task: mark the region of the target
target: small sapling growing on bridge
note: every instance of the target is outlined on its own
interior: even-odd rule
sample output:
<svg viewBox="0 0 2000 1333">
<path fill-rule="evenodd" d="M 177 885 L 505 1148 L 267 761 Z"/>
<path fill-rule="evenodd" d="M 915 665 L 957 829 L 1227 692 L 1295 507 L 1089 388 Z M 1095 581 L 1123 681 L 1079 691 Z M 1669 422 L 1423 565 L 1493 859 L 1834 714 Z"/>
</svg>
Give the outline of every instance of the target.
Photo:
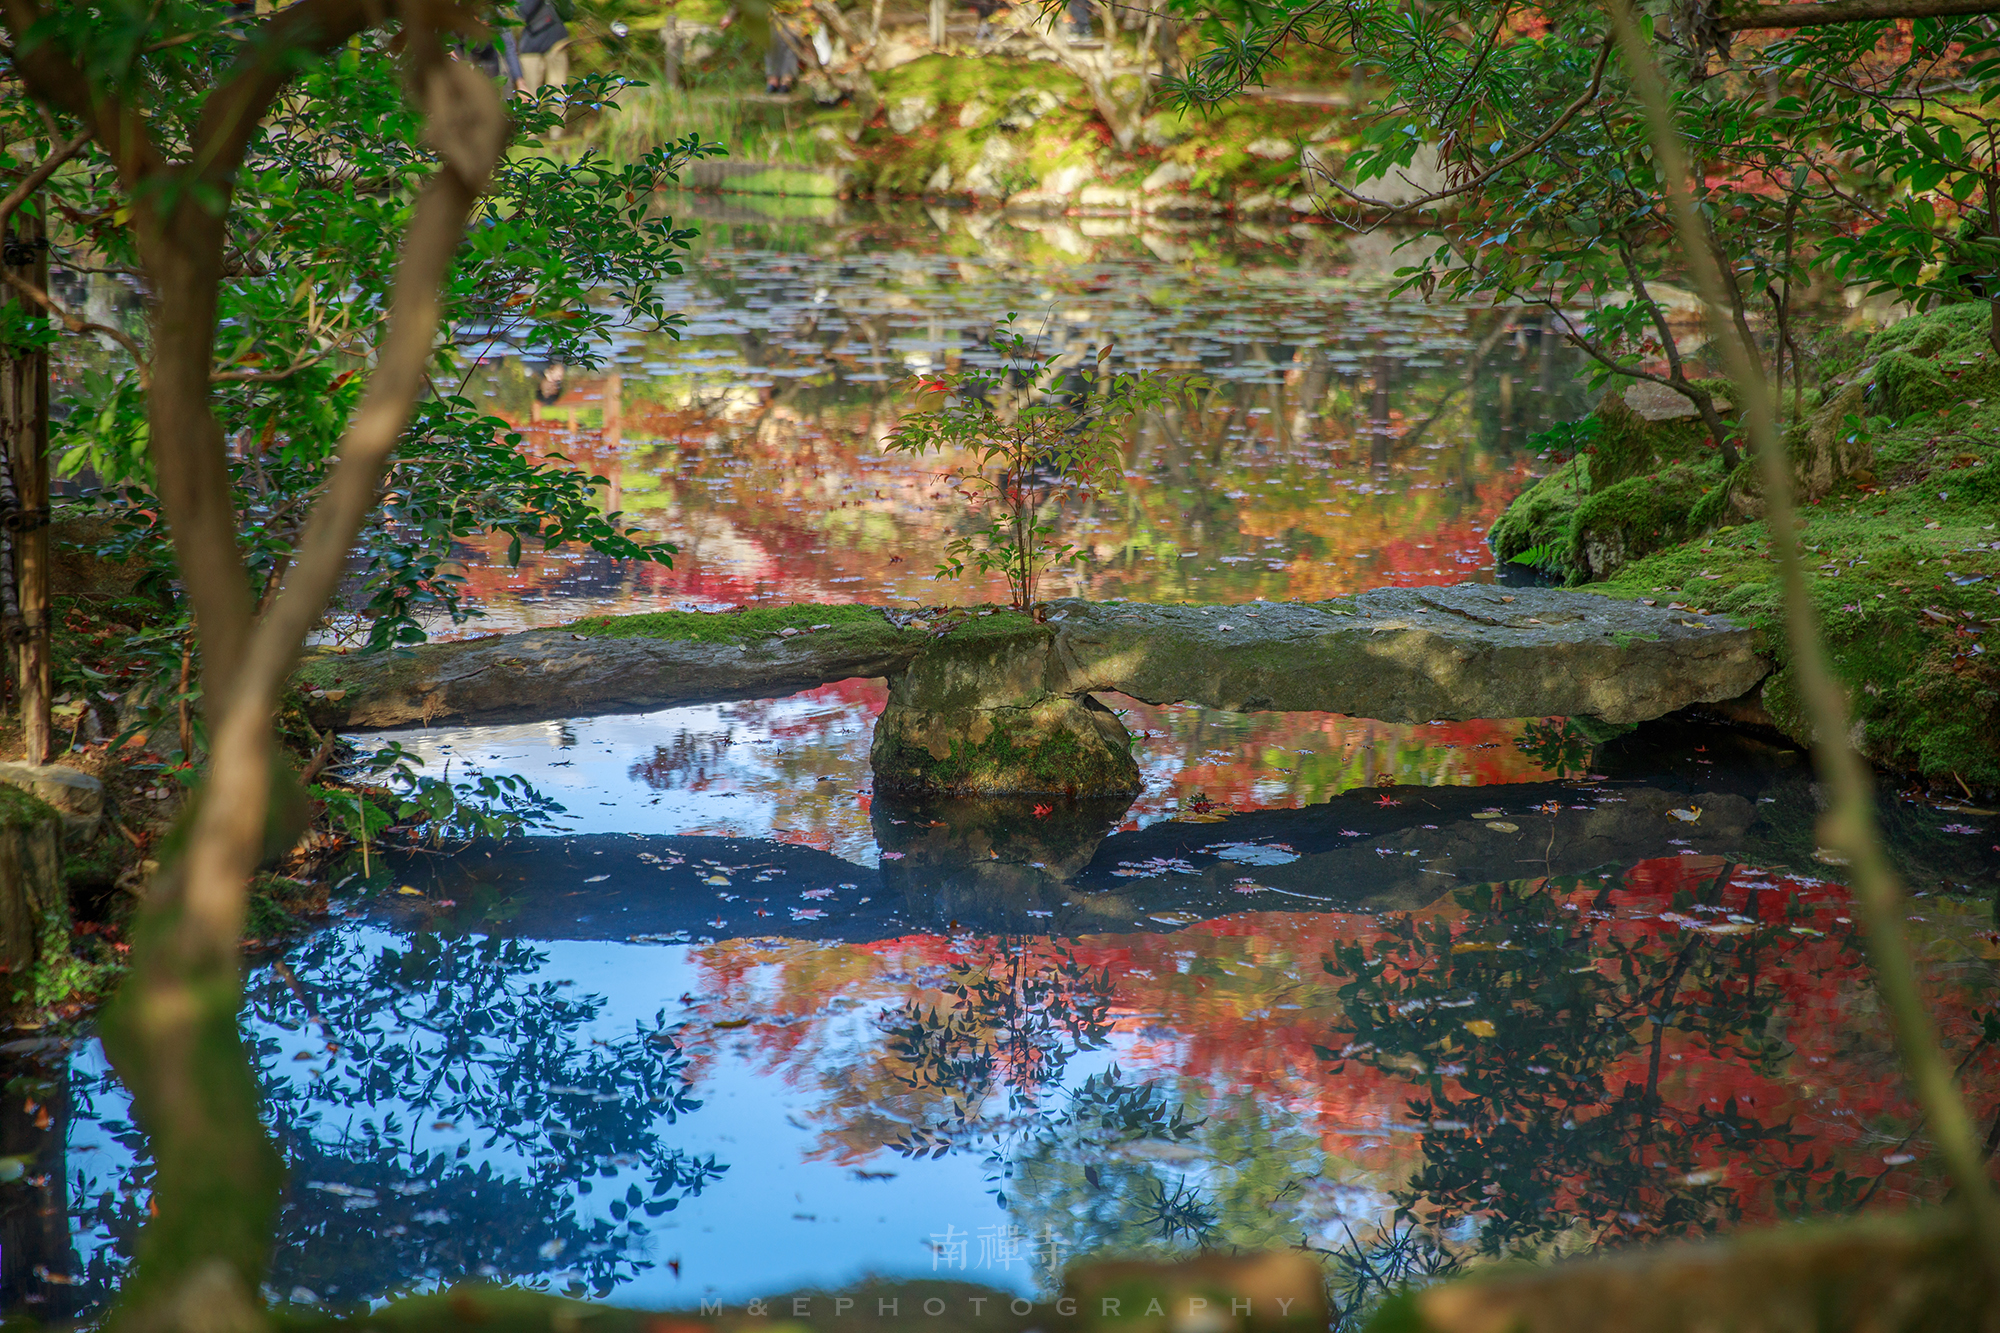
<svg viewBox="0 0 2000 1333">
<path fill-rule="evenodd" d="M 1113 345 L 1098 348 L 1094 358 L 1045 353 L 1015 328 L 1013 315 L 991 337 L 990 349 L 955 369 L 920 375 L 912 382 L 920 410 L 905 417 L 887 441 L 888 449 L 918 455 L 940 453 L 952 460 L 941 477 L 983 525 L 953 538 L 937 571 L 938 578 L 959 578 L 968 566 L 980 573 L 1002 573 L 1015 609 L 1037 615 L 1042 579 L 1051 569 L 1084 561 L 1088 547 L 1056 538 L 1064 500 L 1093 494 L 1115 483 L 1122 469 L 1124 428 L 1140 414 L 1160 410 L 1198 386 L 1188 378 L 1112 371 Z"/>
</svg>

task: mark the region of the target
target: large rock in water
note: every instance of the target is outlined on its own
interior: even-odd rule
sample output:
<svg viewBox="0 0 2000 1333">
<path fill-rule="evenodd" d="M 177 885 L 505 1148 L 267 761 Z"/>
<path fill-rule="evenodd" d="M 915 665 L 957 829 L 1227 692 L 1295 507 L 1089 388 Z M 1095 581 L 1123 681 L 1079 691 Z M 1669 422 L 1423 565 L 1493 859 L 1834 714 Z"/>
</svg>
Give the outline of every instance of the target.
<svg viewBox="0 0 2000 1333">
<path fill-rule="evenodd" d="M 1691 705 L 1737 698 L 1762 679 L 1770 665 L 1755 652 L 1753 633 L 1723 619 L 1550 589 L 1460 585 L 1376 591 L 1327 603 L 1182 606 L 1066 601 L 1051 603 L 1046 624 L 1008 613 L 976 620 L 929 643 L 894 683 L 871 750 L 878 790 L 982 794 L 1055 792 L 1094 797 L 1138 790 L 1138 774 L 1124 727 L 1086 695 L 1116 691 L 1152 704 L 1189 702 L 1227 711 L 1323 711 L 1397 722 L 1565 715 L 1633 724 Z"/>
</svg>

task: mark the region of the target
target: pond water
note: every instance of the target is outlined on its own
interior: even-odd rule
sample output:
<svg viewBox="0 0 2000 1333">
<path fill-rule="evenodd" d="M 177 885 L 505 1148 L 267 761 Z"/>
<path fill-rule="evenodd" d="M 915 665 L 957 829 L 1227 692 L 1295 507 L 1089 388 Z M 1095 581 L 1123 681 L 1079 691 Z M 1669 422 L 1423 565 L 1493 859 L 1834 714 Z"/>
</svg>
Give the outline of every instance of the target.
<svg viewBox="0 0 2000 1333">
<path fill-rule="evenodd" d="M 435 771 L 521 773 L 565 808 L 544 836 L 346 867 L 326 929 L 253 955 L 244 1019 L 291 1176 L 270 1288 L 273 1299 L 343 1308 L 477 1276 L 666 1308 L 885 1276 L 946 1275 L 1044 1297 L 1076 1254 L 1304 1245 L 1358 1310 L 1375 1275 L 1424 1276 L 1503 1254 L 1539 1255 L 1941 1197 L 1942 1187 L 1877 1012 L 1838 870 L 1814 844 L 1815 788 L 1802 755 L 1689 722 L 1610 737 L 1555 718 L 1406 726 L 1324 715 L 1234 715 L 1123 702 L 1147 785 L 1135 803 L 892 801 L 871 792 L 865 754 L 882 684 L 857 680 L 788 699 L 395 735 Z M 924 467 L 881 454 L 903 374 L 961 353 L 1010 310 L 1138 364 L 1205 369 L 1219 386 L 1202 410 L 1136 433 L 1122 490 L 1076 516 L 1096 554 L 1069 591 L 1152 600 L 1322 597 L 1378 585 L 1498 578 L 1482 534 L 1535 468 L 1531 431 L 1582 410 L 1576 365 L 1525 321 L 1388 299 L 1378 238 L 1028 229 L 977 217 L 864 215 L 789 226 L 722 219 L 672 299 L 690 315 L 683 341 L 632 337 L 609 373 L 533 398 L 545 371 L 496 357 L 478 381 L 534 448 L 591 462 L 625 509 L 683 546 L 674 569 L 619 569 L 559 554 L 510 570 L 471 555 L 467 577 L 494 614 L 470 632 L 604 611 L 776 601 L 974 600 L 995 595 L 928 577 L 961 514 L 932 502 Z M 0 1204 L 4 1304 L 44 1315 L 97 1309 L 127 1263 L 148 1195 L 143 1139 L 87 1031 L 14 1041 L 0 1153 L 54 1143 Z M 1992 917 L 2000 827 L 1990 812 L 1889 801 L 1885 812 L 1932 1004 L 1983 1124 L 2000 1108 L 2000 1054 L 1985 1041 L 2000 948 Z"/>
</svg>

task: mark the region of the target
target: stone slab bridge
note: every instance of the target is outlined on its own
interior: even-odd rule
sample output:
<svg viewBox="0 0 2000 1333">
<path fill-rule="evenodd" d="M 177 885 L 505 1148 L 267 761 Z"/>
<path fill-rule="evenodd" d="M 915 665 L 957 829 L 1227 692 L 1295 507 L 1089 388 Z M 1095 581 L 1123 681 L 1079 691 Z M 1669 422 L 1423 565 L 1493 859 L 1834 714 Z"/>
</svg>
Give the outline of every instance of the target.
<svg viewBox="0 0 2000 1333">
<path fill-rule="evenodd" d="M 515 722 L 787 695 L 851 677 L 887 677 L 892 687 L 870 751 L 878 791 L 1126 796 L 1141 786 L 1128 732 L 1095 694 L 1115 692 L 1153 704 L 1190 703 L 1228 711 L 1325 711 L 1391 722 L 1567 716 L 1630 724 L 1746 694 L 1771 670 L 1750 630 L 1723 619 L 1574 591 L 1468 584 L 1446 587 L 1388 588 L 1327 602 L 1198 606 L 1064 600 L 1048 604 L 1045 622 L 1008 610 L 946 608 L 919 612 L 847 613 L 817 631 L 746 634 L 725 643 L 687 637 L 687 617 L 614 617 L 374 656 L 319 654 L 302 666 L 299 679 L 316 723 L 349 731 L 439 723 Z"/>
</svg>

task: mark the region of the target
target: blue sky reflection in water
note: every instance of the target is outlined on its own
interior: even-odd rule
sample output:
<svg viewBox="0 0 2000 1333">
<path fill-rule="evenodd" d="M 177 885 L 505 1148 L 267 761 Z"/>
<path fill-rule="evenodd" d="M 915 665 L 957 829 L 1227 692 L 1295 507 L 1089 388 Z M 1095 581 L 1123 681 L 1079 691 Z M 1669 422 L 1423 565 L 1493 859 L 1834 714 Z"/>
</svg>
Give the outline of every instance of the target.
<svg viewBox="0 0 2000 1333">
<path fill-rule="evenodd" d="M 1816 807 L 1802 758 L 1706 728 L 1667 727 L 1602 744 L 1550 720 L 1395 727 L 1326 715 L 1236 716 L 1128 705 L 1148 788 L 1129 809 L 1054 802 L 886 803 L 870 792 L 864 756 L 880 685 L 854 682 L 795 699 L 400 736 L 438 771 L 522 772 L 569 808 L 561 836 L 376 862 L 337 893 L 334 925 L 254 959 L 246 1021 L 292 1172 L 272 1296 L 341 1306 L 478 1275 L 581 1288 L 652 1306 L 933 1270 L 1026 1292 L 1046 1283 L 1049 1252 L 1289 1244 L 1443 1269 L 1503 1246 L 1536 1254 L 1940 1196 L 1870 999 L 1843 899 L 1810 837 Z M 556 559 L 466 570 L 502 628 L 604 610 L 750 601 L 973 597 L 927 577 L 951 519 L 875 450 L 893 377 L 1008 308 L 1051 309 L 1078 341 L 1115 328 L 1127 353 L 1198 362 L 1225 382 L 1213 416 L 1135 440 L 1128 499 L 1082 516 L 1102 553 L 1082 585 L 1097 596 L 1254 600 L 1490 576 L 1480 537 L 1533 464 L 1525 432 L 1576 405 L 1566 375 L 1523 330 L 1496 338 L 1490 315 L 1382 306 L 1331 257 L 1183 264 L 1111 245 L 1064 270 L 947 253 L 951 237 L 835 229 L 786 249 L 741 233 L 705 252 L 683 295 L 698 321 L 679 347 L 622 347 L 618 370 L 534 411 L 519 363 L 497 360 L 485 385 L 531 436 L 613 475 L 621 503 L 687 547 L 671 574 Z M 102 1301 L 146 1202 L 124 1100 L 86 1036 L 5 1057 L 70 1092 L 20 1082 L 0 1116 L 60 1118 L 69 1142 L 60 1183 L 75 1242 L 39 1232 L 43 1268 L 84 1279 L 6 1292 L 38 1313 Z M 1994 1115 L 2000 1060 L 1982 1039 L 2000 949 L 1983 901 L 1932 895 L 1911 910 L 1934 1001 L 1981 1115 Z M 1892 803 L 1886 817 L 1912 884 L 1992 895 L 2000 834 L 1990 814 Z M 1393 1219 L 1399 1204 L 1433 1227 L 1413 1237 Z"/>
</svg>

